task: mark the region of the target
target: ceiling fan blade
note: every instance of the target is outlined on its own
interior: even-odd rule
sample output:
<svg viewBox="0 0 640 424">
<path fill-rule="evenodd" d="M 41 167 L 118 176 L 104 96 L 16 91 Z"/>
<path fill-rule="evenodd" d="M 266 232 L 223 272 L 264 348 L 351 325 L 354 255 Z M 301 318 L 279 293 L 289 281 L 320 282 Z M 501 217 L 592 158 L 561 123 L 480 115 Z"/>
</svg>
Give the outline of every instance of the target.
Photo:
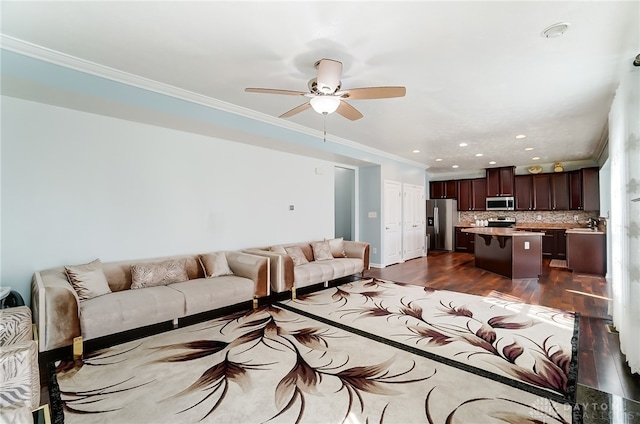
<svg viewBox="0 0 640 424">
<path fill-rule="evenodd" d="M 311 108 L 311 106 L 310 102 L 307 102 L 292 109 L 279 116 L 281 118 L 286 118 L 292 116 L 310 108 Z"/>
<path fill-rule="evenodd" d="M 338 92 L 336 95 L 341 95 L 345 99 L 376 99 L 400 97 L 406 96 L 406 88 L 401 86 L 387 86 L 385 87 L 370 87 L 350 89 Z"/>
<path fill-rule="evenodd" d="M 317 88 L 321 93 L 328 94 L 334 93 L 339 86 L 343 66 L 341 62 L 329 59 L 321 59 L 317 65 L 318 72 L 317 81 Z"/>
<path fill-rule="evenodd" d="M 309 93 L 299 91 L 279 89 L 257 88 L 245 88 L 245 92 L 261 93 L 272 94 L 290 95 L 303 96 Z"/>
<path fill-rule="evenodd" d="M 336 111 L 339 114 L 348 119 L 353 121 L 362 118 L 364 115 L 355 108 L 349 104 L 342 100 Z"/>
</svg>

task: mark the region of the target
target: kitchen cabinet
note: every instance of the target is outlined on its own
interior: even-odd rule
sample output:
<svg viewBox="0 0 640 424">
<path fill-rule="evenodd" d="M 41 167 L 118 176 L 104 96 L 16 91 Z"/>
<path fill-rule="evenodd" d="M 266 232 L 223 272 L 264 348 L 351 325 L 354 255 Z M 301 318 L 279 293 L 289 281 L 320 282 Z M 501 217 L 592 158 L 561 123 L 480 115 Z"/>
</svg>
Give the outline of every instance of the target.
<svg viewBox="0 0 640 424">
<path fill-rule="evenodd" d="M 606 237 L 604 233 L 600 232 L 575 232 L 569 229 L 567 232 L 567 265 L 574 273 L 599 275 L 604 276 L 606 272 Z"/>
<path fill-rule="evenodd" d="M 542 240 L 542 253 L 543 257 L 551 259 L 566 259 L 566 238 L 564 229 L 551 229 L 529 228 L 517 228 L 520 230 L 543 233 Z"/>
<path fill-rule="evenodd" d="M 468 211 L 472 210 L 471 191 L 471 180 L 457 180 L 457 207 L 458 211 Z"/>
<path fill-rule="evenodd" d="M 500 167 L 496 168 L 486 168 L 486 193 L 487 197 L 514 196 L 514 183 L 515 167 Z"/>
<path fill-rule="evenodd" d="M 486 187 L 484 178 L 459 180 L 458 179 L 457 196 L 458 211 L 481 211 L 486 209 Z"/>
<path fill-rule="evenodd" d="M 554 234 L 552 230 L 547 230 L 536 228 L 522 228 L 522 230 L 531 232 L 542 233 L 541 241 L 542 243 L 542 256 L 546 258 L 552 258 L 553 254 L 554 246 Z"/>
<path fill-rule="evenodd" d="M 515 192 L 514 203 L 514 209 L 520 211 L 529 211 L 533 209 L 533 187 L 532 182 L 531 175 L 517 175 L 514 179 Z"/>
<path fill-rule="evenodd" d="M 472 206 L 473 210 L 480 211 L 486 210 L 486 178 L 478 178 L 471 180 L 472 191 L 471 194 L 472 202 Z"/>
<path fill-rule="evenodd" d="M 557 211 L 562 210 L 569 210 L 569 175 L 565 172 L 561 172 L 557 173 L 551 174 L 550 180 L 551 188 L 551 210 Z"/>
<path fill-rule="evenodd" d="M 528 211 L 568 210 L 569 206 L 569 198 L 568 194 L 569 182 L 566 172 L 558 174 L 516 175 L 514 179 L 515 191 L 515 210 Z"/>
<path fill-rule="evenodd" d="M 551 209 L 551 180 L 549 174 L 540 174 L 538 175 L 532 175 L 533 199 L 533 210 L 540 211 L 546 211 Z"/>
<path fill-rule="evenodd" d="M 457 199 L 457 180 L 449 180 L 447 181 L 434 181 L 429 183 L 430 191 L 430 199 Z"/>
<path fill-rule="evenodd" d="M 463 252 L 474 253 L 475 249 L 475 235 L 473 234 L 463 232 L 463 227 L 455 227 L 455 252 Z"/>
<path fill-rule="evenodd" d="M 598 211 L 600 207 L 599 192 L 599 169 L 596 167 L 591 167 L 569 172 L 569 208 L 573 210 Z"/>
<path fill-rule="evenodd" d="M 555 253 L 554 258 L 561 259 L 566 259 L 567 255 L 567 239 L 566 230 L 554 230 L 555 234 L 555 243 L 556 243 L 555 247 L 556 249 Z"/>
</svg>

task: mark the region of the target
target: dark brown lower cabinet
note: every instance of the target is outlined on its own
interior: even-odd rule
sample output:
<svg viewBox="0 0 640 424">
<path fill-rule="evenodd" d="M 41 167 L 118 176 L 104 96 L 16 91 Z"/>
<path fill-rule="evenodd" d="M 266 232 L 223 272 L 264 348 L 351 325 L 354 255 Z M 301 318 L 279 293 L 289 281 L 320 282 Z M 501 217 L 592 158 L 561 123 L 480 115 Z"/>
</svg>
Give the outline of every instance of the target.
<svg viewBox="0 0 640 424">
<path fill-rule="evenodd" d="M 522 228 L 522 230 L 544 233 L 542 239 L 542 256 L 549 259 L 566 259 L 566 237 L 564 229 L 550 229 L 528 228 Z"/>
<path fill-rule="evenodd" d="M 565 230 L 554 230 L 555 234 L 556 247 L 555 256 L 554 258 L 561 259 L 566 259 L 567 253 L 567 236 Z"/>
<path fill-rule="evenodd" d="M 574 273 L 587 274 L 592 274 L 604 276 L 606 273 L 606 239 L 605 234 L 597 234 L 571 233 L 567 233 L 567 265 Z"/>
<path fill-rule="evenodd" d="M 455 232 L 455 252 L 463 252 L 474 253 L 475 249 L 475 239 L 474 234 L 469 234 L 462 231 L 464 229 L 461 227 L 456 227 Z"/>
</svg>

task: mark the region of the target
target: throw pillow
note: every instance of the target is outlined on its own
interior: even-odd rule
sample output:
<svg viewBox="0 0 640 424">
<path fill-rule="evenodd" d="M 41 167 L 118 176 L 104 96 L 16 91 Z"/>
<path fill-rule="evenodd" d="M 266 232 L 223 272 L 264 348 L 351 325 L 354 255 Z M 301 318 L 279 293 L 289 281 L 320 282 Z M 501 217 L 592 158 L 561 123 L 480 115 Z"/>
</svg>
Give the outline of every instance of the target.
<svg viewBox="0 0 640 424">
<path fill-rule="evenodd" d="M 316 261 L 329 260 L 333 259 L 334 257 L 331 251 L 329 241 L 323 241 L 321 242 L 312 242 L 311 244 L 313 252 L 314 258 Z"/>
<path fill-rule="evenodd" d="M 145 263 L 135 264 L 131 266 L 132 284 L 130 289 L 137 289 L 165 285 L 186 281 L 189 279 L 186 267 L 186 259 L 174 259 L 156 263 Z"/>
<path fill-rule="evenodd" d="M 303 250 L 298 246 L 292 246 L 290 247 L 285 247 L 285 250 L 288 255 L 292 258 L 294 265 L 295 266 L 299 266 L 305 264 L 309 262 L 304 254 Z"/>
<path fill-rule="evenodd" d="M 272 252 L 282 254 L 286 254 L 286 251 L 284 247 L 280 245 L 276 245 L 278 246 L 272 246 L 270 249 Z"/>
<path fill-rule="evenodd" d="M 69 281 L 77 293 L 80 301 L 89 299 L 106 294 L 111 293 L 106 277 L 103 271 L 100 259 L 96 259 L 88 264 L 69 266 L 64 267 Z"/>
<path fill-rule="evenodd" d="M 229 267 L 226 257 L 225 252 L 220 252 L 216 253 L 212 253 L 204 254 L 199 255 L 199 260 L 205 274 L 205 278 L 212 278 L 227 275 L 232 275 L 233 273 Z"/>
<path fill-rule="evenodd" d="M 346 257 L 346 254 L 344 248 L 344 241 L 342 237 L 338 238 L 332 239 L 328 241 L 330 246 L 331 252 L 333 256 L 333 257 L 338 258 Z"/>
</svg>

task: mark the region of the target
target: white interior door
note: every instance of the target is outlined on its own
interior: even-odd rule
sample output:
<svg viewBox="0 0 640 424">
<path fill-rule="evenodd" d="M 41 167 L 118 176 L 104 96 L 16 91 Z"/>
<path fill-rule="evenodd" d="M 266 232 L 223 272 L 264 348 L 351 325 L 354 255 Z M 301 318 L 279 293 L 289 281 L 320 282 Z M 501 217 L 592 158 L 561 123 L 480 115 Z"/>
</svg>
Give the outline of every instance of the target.
<svg viewBox="0 0 640 424">
<path fill-rule="evenodd" d="M 401 183 L 393 181 L 385 181 L 384 186 L 384 258 L 384 266 L 402 261 L 402 187 Z"/>
<path fill-rule="evenodd" d="M 403 238 L 402 242 L 403 248 L 402 260 L 408 260 L 425 255 L 425 212 L 424 187 L 406 184 L 403 187 Z"/>
</svg>

